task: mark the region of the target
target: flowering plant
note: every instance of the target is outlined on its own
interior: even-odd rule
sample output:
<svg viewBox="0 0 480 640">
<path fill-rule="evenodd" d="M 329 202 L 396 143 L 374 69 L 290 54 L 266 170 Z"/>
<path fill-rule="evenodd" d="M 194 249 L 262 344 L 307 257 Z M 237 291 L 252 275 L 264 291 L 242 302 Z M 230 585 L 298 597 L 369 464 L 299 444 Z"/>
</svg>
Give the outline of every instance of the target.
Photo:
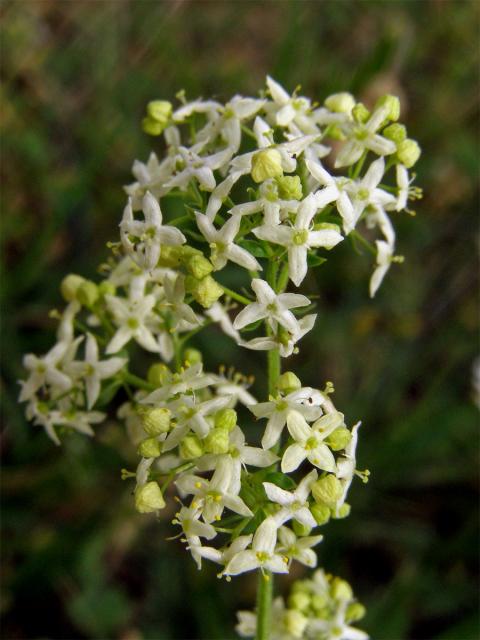
<svg viewBox="0 0 480 640">
<path fill-rule="evenodd" d="M 298 352 L 298 342 L 316 323 L 309 297 L 286 289 L 303 285 L 308 271 L 326 260 L 325 254 L 348 236 L 369 248 L 376 258 L 369 294 L 374 296 L 392 263 L 402 261 L 395 253 L 395 232 L 389 215 L 397 216 L 420 191 L 411 187 L 410 171 L 421 150 L 399 122 L 399 99 L 386 94 L 370 111 L 347 93 L 331 94 L 321 107 L 295 92 L 291 95 L 269 76 L 260 98 L 233 97 L 226 105 L 212 100 L 187 101 L 180 92 L 178 109 L 162 99 L 149 103 L 142 128 L 153 137 L 163 135 L 165 146 L 161 160 L 153 152 L 146 163 L 134 161 L 134 182 L 125 187 L 128 198 L 120 224 L 120 240 L 111 244 L 112 256 L 99 270 L 103 277 L 97 284 L 72 273 L 61 282 L 61 292 L 68 305 L 58 317 L 57 343 L 45 356 L 25 355 L 24 364 L 29 373 L 21 385 L 20 401 L 27 403 L 26 416 L 44 429 L 56 444 L 72 430 L 91 436 L 117 392 L 128 397 L 117 412 L 139 457 L 136 471 L 122 470 L 122 478 L 135 482 L 135 507 L 141 513 L 154 513 L 166 507 L 165 496 L 175 486 L 179 508 L 173 521 L 199 569 L 205 559 L 218 564 L 220 578 L 258 569 L 259 583 L 256 614 L 240 611 L 238 633 L 265 638 L 367 638 L 366 634 L 350 625 L 364 614 L 346 582 L 317 570 L 312 580 L 295 584 L 286 610 L 281 598 L 272 603 L 273 573 L 288 573 L 293 561 L 314 569 L 318 562 L 314 549 L 324 537 L 318 531 L 331 518 L 344 518 L 349 514 L 348 491 L 355 476 L 366 482 L 369 471 L 358 471 L 355 456 L 360 422 L 349 428 L 331 400 L 333 385 L 329 381 L 322 390 L 304 385 L 292 371 L 282 371 L 281 361 Z M 214 323 L 241 348 L 267 352 L 269 398 L 260 402 L 250 393 L 251 379 L 221 367 L 217 373 L 204 371 L 202 354 L 190 344 L 195 335 Z M 245 290 L 228 289 L 219 273 L 232 262 L 245 276 Z M 257 443 L 246 444 L 245 421 L 236 410 L 243 405 L 259 423 Z M 132 353 L 139 348 L 152 354 L 147 372 L 133 370 Z M 381 235 L 372 245 L 369 239 L 377 229 Z"/>
</svg>

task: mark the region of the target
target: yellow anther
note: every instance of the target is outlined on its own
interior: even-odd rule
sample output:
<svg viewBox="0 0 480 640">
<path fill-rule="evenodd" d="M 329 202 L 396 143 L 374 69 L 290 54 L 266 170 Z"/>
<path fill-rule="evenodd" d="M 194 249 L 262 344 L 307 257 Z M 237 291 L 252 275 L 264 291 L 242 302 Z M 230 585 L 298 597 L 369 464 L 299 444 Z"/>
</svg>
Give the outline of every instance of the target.
<svg viewBox="0 0 480 640">
<path fill-rule="evenodd" d="M 196 481 L 194 486 L 198 489 L 200 489 L 202 487 L 202 483 L 200 481 Z"/>
</svg>

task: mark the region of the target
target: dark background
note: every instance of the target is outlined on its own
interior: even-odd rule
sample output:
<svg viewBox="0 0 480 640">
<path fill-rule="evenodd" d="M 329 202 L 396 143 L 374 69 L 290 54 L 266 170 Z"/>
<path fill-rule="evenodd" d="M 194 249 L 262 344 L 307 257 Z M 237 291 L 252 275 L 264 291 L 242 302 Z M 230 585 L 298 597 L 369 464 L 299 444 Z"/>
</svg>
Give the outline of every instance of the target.
<svg viewBox="0 0 480 640">
<path fill-rule="evenodd" d="M 134 465 L 135 456 L 114 418 L 101 428 L 94 443 L 80 436 L 69 438 L 61 449 L 54 447 L 40 429 L 27 425 L 16 402 L 23 352 L 46 352 L 55 338 L 48 310 L 62 304 L 57 288 L 63 274 L 73 271 L 94 277 L 96 265 L 107 257 L 106 241 L 117 238 L 117 226 L 125 198 L 121 186 L 131 181 L 129 170 L 134 158 L 145 160 L 155 142 L 143 134 L 139 124 L 148 99 L 170 99 L 184 87 L 189 98 L 257 93 L 267 72 L 292 90 L 300 83 L 304 94 L 321 101 L 331 92 L 348 89 L 370 105 L 379 94 L 393 92 L 402 97 L 403 119 L 423 149 L 416 182 L 426 191 L 414 219 L 403 213 L 397 220 L 398 252 L 406 256 L 405 265 L 393 267 L 374 301 L 367 299 L 371 260 L 344 242 L 305 284 L 309 292 L 320 296 L 317 328 L 302 341 L 302 353 L 291 362 L 306 384 L 322 387 L 326 379 L 335 381 L 335 401 L 351 421 L 363 418 L 358 464 L 372 471 L 369 485 L 356 484 L 351 492 L 352 516 L 323 528 L 326 538 L 319 549 L 320 564 L 349 580 L 369 611 L 362 624 L 376 640 L 472 640 L 478 636 L 478 496 L 478 412 L 474 402 L 472 367 L 477 349 L 476 272 L 475 268 L 478 159 L 478 2 L 449 1 L 397 2 L 198 2 L 16 0 L 1 3 L 3 99 L 2 194 L 2 393 L 4 424 L 2 436 L 2 638 L 117 639 L 233 638 L 234 610 L 254 604 L 255 576 L 247 574 L 229 583 L 217 581 L 213 564 L 199 573 L 180 543 L 164 540 L 175 532 L 169 523 L 175 507 L 163 513 L 161 522 L 134 513 L 129 488 L 120 481 L 120 467 Z M 263 357 L 236 350 L 235 346 L 211 333 L 200 339 L 210 367 L 218 366 L 218 357 L 263 382 Z M 276 583 L 281 592 L 304 570 L 298 565 L 290 576 Z"/>
</svg>

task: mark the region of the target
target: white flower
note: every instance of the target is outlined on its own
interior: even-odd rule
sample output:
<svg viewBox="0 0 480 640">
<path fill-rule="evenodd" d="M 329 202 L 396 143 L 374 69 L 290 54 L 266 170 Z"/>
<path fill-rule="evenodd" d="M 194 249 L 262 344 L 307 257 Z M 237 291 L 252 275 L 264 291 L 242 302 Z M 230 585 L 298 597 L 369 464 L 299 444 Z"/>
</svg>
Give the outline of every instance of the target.
<svg viewBox="0 0 480 640">
<path fill-rule="evenodd" d="M 168 435 L 163 448 L 164 452 L 169 451 L 179 444 L 182 438 L 192 429 L 200 438 L 204 438 L 209 432 L 211 427 L 207 421 L 206 417 L 213 414 L 219 410 L 225 408 L 229 403 L 229 398 L 219 396 L 203 402 L 199 402 L 193 397 L 183 395 L 182 397 L 169 404 L 168 407 L 174 414 L 177 424 Z"/>
<path fill-rule="evenodd" d="M 227 308 L 219 302 L 215 302 L 210 308 L 205 311 L 205 314 L 214 322 L 219 324 L 223 332 L 237 342 L 241 340 L 239 332 L 234 329 Z"/>
<path fill-rule="evenodd" d="M 277 547 L 280 552 L 285 555 L 291 560 L 296 560 L 302 564 L 311 568 L 315 568 L 317 564 L 317 554 L 311 549 L 323 540 L 323 535 L 309 536 L 298 538 L 292 530 L 287 527 L 282 526 L 279 530 L 278 535 L 279 541 Z"/>
<path fill-rule="evenodd" d="M 213 470 L 221 459 L 225 461 L 223 462 L 230 467 L 231 478 L 230 489 L 234 494 L 239 494 L 241 486 L 241 474 L 242 468 L 248 465 L 259 468 L 264 468 L 272 465 L 280 458 L 272 452 L 266 451 L 260 448 L 245 445 L 245 436 L 240 428 L 236 426 L 230 434 L 229 443 L 229 451 L 225 454 L 207 454 L 198 459 L 195 463 L 200 471 Z"/>
<path fill-rule="evenodd" d="M 289 277 L 294 283 L 298 287 L 306 276 L 308 268 L 307 261 L 308 250 L 313 247 L 323 247 L 328 249 L 332 248 L 343 239 L 340 233 L 333 229 L 310 230 L 311 223 L 319 207 L 316 196 L 311 192 L 302 202 L 297 212 L 293 226 L 283 225 L 264 225 L 256 228 L 252 231 L 258 238 L 284 246 L 288 248 Z"/>
<path fill-rule="evenodd" d="M 240 216 L 233 216 L 224 224 L 222 228 L 217 230 L 206 215 L 197 212 L 196 215 L 197 224 L 200 230 L 209 243 L 211 250 L 211 261 L 216 271 L 222 269 L 229 260 L 251 271 L 263 270 L 256 259 L 246 250 L 235 244 L 234 240 L 239 231 L 241 220 Z"/>
<path fill-rule="evenodd" d="M 370 297 L 374 297 L 391 265 L 393 256 L 393 248 L 389 243 L 382 240 L 376 240 L 377 254 L 377 265 L 371 277 L 369 287 Z"/>
<path fill-rule="evenodd" d="M 400 211 L 406 208 L 408 200 L 409 195 L 410 185 L 414 178 L 409 178 L 408 170 L 405 166 L 401 164 L 397 164 L 396 169 L 396 177 L 398 189 L 398 194 L 395 209 L 396 211 Z"/>
<path fill-rule="evenodd" d="M 125 208 L 120 226 L 122 244 L 127 252 L 140 267 L 146 270 L 150 270 L 156 267 L 159 259 L 162 245 L 174 246 L 182 244 L 187 241 L 185 237 L 177 228 L 162 224 L 162 215 L 159 203 L 148 191 L 143 198 L 142 206 L 145 222 L 134 220 L 131 199 Z"/>
<path fill-rule="evenodd" d="M 353 229 L 364 210 L 369 206 L 382 208 L 388 205 L 395 204 L 397 199 L 394 196 L 379 188 L 378 185 L 381 181 L 383 177 L 385 169 L 385 162 L 383 156 L 374 161 L 370 166 L 365 175 L 361 180 L 356 182 L 350 181 L 346 188 L 349 193 L 353 208 L 351 223 L 345 226 L 345 233 L 349 233 Z"/>
<path fill-rule="evenodd" d="M 277 537 L 277 525 L 272 517 L 267 517 L 261 524 L 256 531 L 253 538 L 251 550 L 244 550 L 235 555 L 229 562 L 224 571 L 225 575 L 236 575 L 253 570 L 258 568 L 276 573 L 288 573 L 288 560 L 275 552 L 275 548 Z"/>
<path fill-rule="evenodd" d="M 182 507 L 178 513 L 176 513 L 174 522 L 172 523 L 180 525 L 188 540 L 192 536 L 204 537 L 205 539 L 210 540 L 216 537 L 217 533 L 211 524 L 200 521 L 200 511 L 190 508 Z"/>
<path fill-rule="evenodd" d="M 311 112 L 311 104 L 310 100 L 304 97 L 297 97 L 295 94 L 291 96 L 287 93 L 283 87 L 269 76 L 267 76 L 267 86 L 272 97 L 274 109 L 274 121 L 277 126 L 285 127 L 294 122 L 302 131 L 310 133 L 319 131 L 307 115 Z M 268 107 L 272 106 L 269 103 Z"/>
<path fill-rule="evenodd" d="M 207 191 L 211 191 L 216 187 L 216 182 L 213 171 L 221 168 L 228 162 L 232 154 L 230 147 L 210 156 L 199 156 L 193 149 L 189 149 L 185 147 L 179 147 L 179 163 L 182 168 L 173 177 L 169 179 L 165 186 L 170 188 L 177 187 L 185 190 L 192 179 L 197 180 L 201 187 Z"/>
<path fill-rule="evenodd" d="M 303 387 L 292 392 L 285 396 L 280 396 L 267 402 L 257 403 L 248 407 L 253 414 L 258 418 L 268 418 L 267 425 L 262 440 L 262 448 L 269 449 L 274 446 L 279 439 L 286 423 L 287 417 L 292 410 L 297 410 L 307 421 L 314 421 L 322 415 L 322 410 L 320 406 L 325 400 L 324 396 L 319 391 L 309 387 Z"/>
<path fill-rule="evenodd" d="M 254 535 L 251 534 L 240 536 L 234 539 L 230 545 L 221 550 L 216 549 L 212 547 L 207 547 L 205 546 L 198 549 L 198 552 L 202 557 L 222 565 L 226 566 L 234 556 L 240 552 L 245 550 L 251 542 Z M 219 574 L 220 577 L 223 574 Z"/>
<path fill-rule="evenodd" d="M 24 356 L 23 363 L 24 367 L 30 371 L 30 377 L 25 381 L 21 381 L 22 388 L 19 397 L 20 402 L 26 401 L 31 399 L 39 388 L 46 384 L 50 385 L 59 391 L 65 391 L 71 388 L 72 384 L 72 379 L 58 368 L 62 362 L 70 346 L 69 342 L 63 341 L 58 343 L 43 357 L 38 357 L 33 354 L 28 354 Z"/>
<path fill-rule="evenodd" d="M 90 424 L 95 424 L 101 422 L 105 419 L 106 414 L 96 411 L 78 411 L 73 408 L 69 410 L 61 412 L 61 424 L 69 427 L 85 435 L 93 436 L 95 434 Z"/>
<path fill-rule="evenodd" d="M 347 123 L 342 127 L 347 136 L 347 140 L 337 157 L 335 163 L 335 168 L 351 165 L 358 161 L 366 149 L 369 150 L 380 156 L 388 155 L 396 152 L 396 146 L 394 142 L 376 133 L 381 127 L 387 118 L 389 111 L 389 106 L 384 106 L 375 110 L 366 123 L 364 124 L 353 122 Z"/>
<path fill-rule="evenodd" d="M 118 328 L 116 332 L 108 344 L 106 350 L 107 355 L 117 352 L 132 339 L 149 352 L 159 352 L 159 346 L 151 331 L 146 325 L 156 303 L 156 298 L 150 294 L 137 299 L 131 300 L 123 299 L 115 296 L 107 295 L 106 298 L 107 305 L 114 318 L 114 321 Z"/>
<path fill-rule="evenodd" d="M 175 329 L 180 321 L 184 321 L 189 328 L 200 325 L 200 321 L 190 306 L 184 302 L 185 296 L 185 277 L 180 273 L 166 273 L 163 282 L 165 301 L 168 306 L 168 310 L 173 314 L 173 324 L 172 329 Z"/>
<path fill-rule="evenodd" d="M 316 634 L 312 637 L 324 637 L 329 639 L 342 640 L 368 640 L 369 636 L 364 632 L 347 624 L 345 618 L 348 601 L 342 601 L 335 607 L 333 616 L 328 619 L 312 618 L 309 622 L 307 629 L 308 633 Z"/>
<path fill-rule="evenodd" d="M 290 309 L 310 305 L 308 297 L 298 294 L 285 293 L 281 294 L 276 294 L 266 281 L 256 278 L 252 280 L 251 286 L 257 297 L 257 302 L 252 303 L 245 307 L 236 317 L 233 324 L 235 329 L 241 329 L 250 324 L 262 319 L 266 318 L 271 330 L 276 331 L 278 324 L 294 335 L 300 328 L 298 322 Z"/>
<path fill-rule="evenodd" d="M 295 470 L 307 458 L 315 466 L 325 471 L 336 472 L 336 466 L 334 457 L 330 449 L 323 441 L 330 433 L 343 424 L 343 416 L 340 412 L 329 413 L 321 417 L 310 427 L 300 413 L 293 411 L 287 416 L 287 427 L 295 442 L 287 448 L 282 459 L 281 468 L 284 473 L 289 473 Z"/>
<path fill-rule="evenodd" d="M 230 488 L 231 478 L 231 469 L 226 460 L 220 459 L 211 480 L 207 480 L 198 476 L 191 474 L 184 475 L 177 479 L 175 483 L 181 492 L 185 494 L 193 494 L 194 498 L 190 506 L 195 509 L 201 509 L 203 520 L 207 523 L 220 520 L 225 507 L 245 517 L 250 517 L 254 515 L 240 497 L 232 492 Z"/>
<path fill-rule="evenodd" d="M 282 335 L 255 338 L 247 342 L 242 341 L 239 345 L 254 350 L 264 350 L 279 349 L 281 357 L 287 357 L 296 352 L 295 345 L 301 338 L 313 328 L 317 314 L 310 314 L 298 320 L 298 330 L 294 333 L 290 333 L 287 339 Z"/>
<path fill-rule="evenodd" d="M 293 492 L 287 491 L 270 482 L 264 482 L 263 485 L 270 501 L 281 505 L 281 509 L 273 516 L 276 522 L 279 526 L 292 519 L 296 520 L 307 527 L 316 527 L 316 522 L 309 508 L 308 498 L 312 484 L 319 477 L 315 469 L 304 477 Z"/>
<path fill-rule="evenodd" d="M 343 492 L 341 497 L 336 504 L 336 512 L 338 513 L 340 507 L 344 504 L 350 487 L 354 477 L 357 473 L 366 483 L 369 472 L 356 472 L 356 450 L 358 439 L 358 430 L 361 425 L 360 421 L 353 426 L 351 433 L 352 436 L 350 441 L 345 448 L 345 452 L 339 459 L 337 463 L 337 478 L 341 481 L 343 488 Z"/>
<path fill-rule="evenodd" d="M 160 388 L 147 395 L 141 402 L 147 404 L 161 404 L 179 394 L 190 394 L 195 395 L 195 391 L 205 388 L 216 381 L 216 376 L 213 374 L 207 374 L 203 372 L 203 364 L 200 362 L 183 369 L 178 373 L 171 374 L 169 381 L 164 383 Z"/>
<path fill-rule="evenodd" d="M 164 183 L 171 177 L 175 166 L 175 160 L 173 155 L 168 155 L 160 164 L 156 155 L 153 151 L 149 157 L 147 163 L 143 163 L 135 159 L 132 169 L 136 182 L 124 187 L 125 192 L 131 197 L 132 209 L 137 210 L 141 208 L 144 195 L 149 191 L 157 200 L 169 191 L 169 187 L 164 187 Z"/>
<path fill-rule="evenodd" d="M 95 338 L 91 333 L 87 333 L 84 362 L 71 362 L 66 369 L 75 377 L 80 377 L 84 378 L 87 398 L 87 408 L 91 409 L 95 403 L 99 395 L 101 386 L 101 380 L 112 377 L 129 361 L 125 358 L 116 357 L 103 361 L 99 361 L 98 346 Z"/>
<path fill-rule="evenodd" d="M 279 197 L 277 184 L 273 178 L 265 181 L 259 186 L 260 198 L 254 201 L 242 203 L 233 207 L 229 211 L 231 215 L 249 215 L 263 210 L 264 216 L 264 224 L 269 225 L 275 225 L 280 224 L 282 218 L 291 212 L 296 212 L 300 204 L 298 200 L 284 200 Z"/>
</svg>

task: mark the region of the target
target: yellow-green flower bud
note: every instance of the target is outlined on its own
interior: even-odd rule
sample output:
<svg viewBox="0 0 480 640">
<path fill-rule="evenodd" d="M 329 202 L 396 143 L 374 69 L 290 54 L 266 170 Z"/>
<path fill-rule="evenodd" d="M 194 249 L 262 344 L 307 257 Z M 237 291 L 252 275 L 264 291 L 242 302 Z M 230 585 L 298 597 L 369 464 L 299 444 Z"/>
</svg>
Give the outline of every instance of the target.
<svg viewBox="0 0 480 640">
<path fill-rule="evenodd" d="M 299 592 L 293 593 L 289 596 L 288 603 L 289 608 L 301 611 L 307 610 L 310 605 L 311 597 L 306 593 L 301 591 Z"/>
<path fill-rule="evenodd" d="M 204 449 L 202 443 L 199 438 L 195 435 L 190 435 L 183 438 L 180 443 L 179 448 L 179 452 L 181 457 L 186 460 L 191 460 L 199 457 L 204 454 Z"/>
<path fill-rule="evenodd" d="M 302 638 L 306 627 L 308 622 L 308 620 L 300 611 L 296 610 L 287 610 L 284 615 L 283 621 L 286 629 L 293 638 Z"/>
<path fill-rule="evenodd" d="M 341 113 L 350 113 L 355 105 L 355 99 L 350 93 L 346 92 L 340 92 L 342 93 L 331 94 L 325 101 L 325 106 L 330 110 L 334 112 Z"/>
<path fill-rule="evenodd" d="M 346 517 L 350 514 L 351 508 L 349 504 L 345 503 L 338 509 L 338 513 L 335 515 L 335 519 L 342 519 Z"/>
<path fill-rule="evenodd" d="M 98 286 L 98 291 L 100 296 L 102 297 L 106 295 L 115 295 L 116 291 L 116 288 L 114 284 L 107 280 L 103 280 Z"/>
<path fill-rule="evenodd" d="M 346 622 L 350 624 L 351 623 L 356 622 L 360 620 L 365 616 L 366 612 L 366 608 L 360 602 L 356 602 L 348 605 L 345 616 L 346 618 Z"/>
<path fill-rule="evenodd" d="M 300 537 L 303 536 L 308 536 L 311 532 L 311 527 L 300 522 L 296 520 L 293 520 L 293 529 L 296 535 Z"/>
<path fill-rule="evenodd" d="M 160 256 L 157 266 L 169 268 L 176 268 L 180 266 L 183 256 L 182 247 L 178 246 L 162 246 Z"/>
<path fill-rule="evenodd" d="M 226 408 L 219 411 L 215 414 L 215 427 L 226 430 L 229 432 L 233 430 L 237 423 L 237 413 L 234 409 Z"/>
<path fill-rule="evenodd" d="M 334 124 L 330 124 L 326 129 L 325 132 L 325 136 L 328 137 L 332 138 L 332 139 L 341 141 L 346 139 L 346 137 L 339 125 Z"/>
<path fill-rule="evenodd" d="M 347 446 L 351 439 L 351 432 L 347 428 L 343 427 L 339 427 L 332 432 L 324 442 L 334 451 L 339 451 L 343 449 Z"/>
<path fill-rule="evenodd" d="M 165 507 L 165 502 L 160 488 L 157 482 L 152 481 L 138 487 L 135 491 L 135 505 L 137 510 L 141 513 L 150 513 Z"/>
<path fill-rule="evenodd" d="M 283 175 L 281 156 L 278 150 L 271 148 L 261 150 L 255 153 L 252 158 L 252 167 L 251 172 L 252 178 L 255 182 L 260 183 L 269 178 L 273 178 Z"/>
<path fill-rule="evenodd" d="M 311 604 L 317 616 L 321 617 L 319 614 L 324 610 L 328 602 L 328 597 L 324 595 L 320 594 L 314 594 L 311 599 Z"/>
<path fill-rule="evenodd" d="M 276 386 L 277 386 L 278 390 L 287 394 L 288 394 L 301 388 L 301 382 L 299 378 L 291 371 L 287 371 L 278 378 Z"/>
<path fill-rule="evenodd" d="M 342 495 L 343 489 L 341 482 L 332 474 L 328 474 L 328 475 L 312 484 L 312 494 L 316 502 L 323 503 L 327 505 L 334 505 Z"/>
<path fill-rule="evenodd" d="M 99 293 L 97 285 L 94 282 L 86 280 L 79 286 L 76 293 L 76 297 L 79 302 L 83 305 L 87 307 L 91 307 L 97 301 L 99 297 Z"/>
<path fill-rule="evenodd" d="M 145 410 L 141 414 L 142 425 L 145 432 L 151 436 L 156 436 L 169 431 L 171 422 L 171 413 L 169 409 L 165 408 L 154 408 Z"/>
<path fill-rule="evenodd" d="M 325 524 L 330 520 L 331 511 L 327 505 L 321 504 L 317 504 L 311 505 L 310 510 L 315 520 L 319 526 Z"/>
<path fill-rule="evenodd" d="M 163 386 L 166 382 L 170 380 L 171 375 L 170 371 L 166 365 L 162 363 L 157 363 L 150 366 L 147 373 L 147 381 L 151 384 L 155 385 L 158 387 Z"/>
<path fill-rule="evenodd" d="M 406 139 L 397 145 L 397 157 L 400 162 L 407 168 L 411 168 L 416 163 L 419 158 L 421 154 L 421 150 L 418 144 L 415 140 L 410 139 Z"/>
<path fill-rule="evenodd" d="M 388 126 L 382 131 L 382 135 L 386 138 L 398 144 L 406 139 L 407 135 L 406 127 L 399 123 L 393 123 Z"/>
<path fill-rule="evenodd" d="M 331 593 L 334 598 L 338 600 L 351 600 L 353 597 L 353 593 L 349 583 L 339 577 L 335 577 L 332 581 L 331 588 Z"/>
<path fill-rule="evenodd" d="M 378 99 L 375 106 L 375 109 L 382 108 L 386 108 L 387 112 L 386 118 L 391 121 L 397 121 L 400 115 L 400 101 L 398 97 L 390 94 L 385 94 Z"/>
<path fill-rule="evenodd" d="M 364 104 L 359 102 L 353 107 L 352 112 L 352 116 L 355 122 L 359 124 L 363 124 L 366 123 L 370 116 L 370 112 L 365 106 Z"/>
<path fill-rule="evenodd" d="M 218 428 L 213 428 L 206 437 L 204 441 L 205 445 L 205 449 L 207 453 L 218 454 L 224 454 L 228 452 L 229 448 L 229 434 L 226 429 Z"/>
<path fill-rule="evenodd" d="M 190 274 L 195 278 L 199 280 L 210 274 L 213 270 L 213 266 L 211 262 L 206 258 L 202 255 L 194 255 L 189 258 L 186 262 L 186 267 Z"/>
<path fill-rule="evenodd" d="M 278 190 L 279 198 L 287 200 L 301 200 L 303 197 L 303 193 L 301 180 L 299 176 L 295 175 L 296 176 L 283 176 L 276 179 Z"/>
<path fill-rule="evenodd" d="M 147 105 L 147 111 L 148 117 L 155 121 L 164 125 L 166 125 L 172 113 L 172 105 L 170 102 L 162 100 L 156 100 L 150 101 Z"/>
<path fill-rule="evenodd" d="M 223 288 L 209 275 L 201 280 L 196 280 L 191 290 L 191 292 L 195 300 L 203 307 L 209 309 L 224 293 Z"/>
<path fill-rule="evenodd" d="M 77 292 L 80 286 L 85 282 L 84 278 L 78 275 L 74 274 L 68 274 L 62 281 L 60 287 L 60 291 L 62 296 L 67 302 L 71 302 L 76 299 Z"/>
<path fill-rule="evenodd" d="M 193 348 L 187 348 L 184 352 L 183 357 L 185 362 L 192 365 L 199 363 L 203 361 L 202 353 L 198 350 Z"/>
<path fill-rule="evenodd" d="M 145 439 L 141 442 L 138 448 L 138 454 L 145 458 L 155 458 L 159 456 L 161 452 L 161 447 L 159 442 L 153 437 Z"/>
<path fill-rule="evenodd" d="M 150 117 L 145 117 L 142 121 L 142 130 L 149 135 L 153 136 L 157 136 L 161 135 L 165 128 L 165 125 L 162 123 L 157 121 Z"/>
</svg>

